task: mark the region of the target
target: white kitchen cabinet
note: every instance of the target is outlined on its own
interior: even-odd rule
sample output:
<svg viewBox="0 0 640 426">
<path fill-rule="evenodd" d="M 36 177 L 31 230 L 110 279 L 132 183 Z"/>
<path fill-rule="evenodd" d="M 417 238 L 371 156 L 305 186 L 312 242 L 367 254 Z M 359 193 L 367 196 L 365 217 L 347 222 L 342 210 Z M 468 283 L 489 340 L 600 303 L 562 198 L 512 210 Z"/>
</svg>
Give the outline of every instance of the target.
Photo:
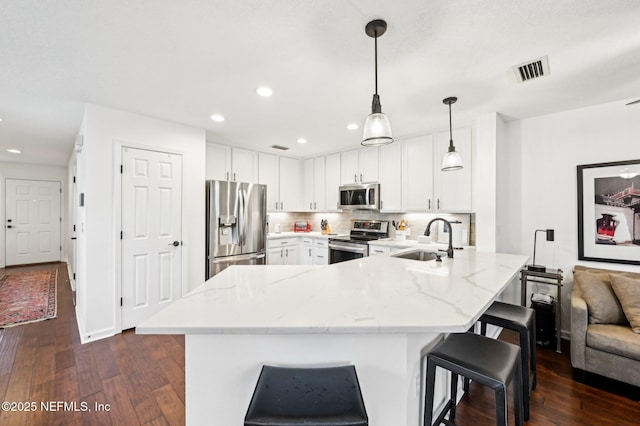
<svg viewBox="0 0 640 426">
<path fill-rule="evenodd" d="M 254 183 L 258 183 L 258 153 L 251 150 L 226 146 L 207 142 L 206 147 L 206 179 L 223 180 Z"/>
<path fill-rule="evenodd" d="M 382 255 L 389 255 L 391 252 L 391 247 L 387 246 L 371 244 L 369 244 L 369 256 Z"/>
<path fill-rule="evenodd" d="M 304 205 L 305 211 L 317 212 L 325 210 L 325 156 L 304 160 Z"/>
<path fill-rule="evenodd" d="M 280 156 L 279 161 L 279 211 L 290 212 L 294 212 L 305 211 L 303 201 L 304 180 L 303 165 L 302 160 Z"/>
<path fill-rule="evenodd" d="M 449 171 L 441 171 L 441 165 L 442 159 L 448 151 L 450 137 L 448 132 L 443 132 L 436 135 L 436 139 L 434 161 L 434 185 L 435 211 L 456 212 L 471 212 L 471 165 L 472 135 L 471 128 L 460 128 L 458 129 L 453 129 L 453 142 L 456 150 L 460 155 L 462 160 L 463 168 L 459 170 Z"/>
<path fill-rule="evenodd" d="M 298 237 L 293 237 L 291 238 L 271 239 L 267 241 L 267 265 L 293 265 L 298 264 Z"/>
<path fill-rule="evenodd" d="M 434 139 L 432 135 L 427 135 L 402 141 L 403 152 L 402 163 L 402 202 L 404 211 L 419 211 L 423 212 L 432 210 L 434 204 L 433 199 L 433 189 Z"/>
<path fill-rule="evenodd" d="M 368 147 L 349 151 L 341 152 L 341 184 L 372 182 L 378 182 L 378 162 L 379 152 L 377 147 Z"/>
<path fill-rule="evenodd" d="M 279 206 L 279 158 L 276 154 L 262 153 L 262 152 L 258 154 L 258 182 L 267 186 L 267 211 L 274 212 L 280 211 Z"/>
<path fill-rule="evenodd" d="M 315 265 L 329 265 L 329 255 L 328 240 L 325 238 L 313 238 L 313 259 L 312 263 Z"/>
<path fill-rule="evenodd" d="M 394 143 L 379 147 L 379 175 L 381 202 L 381 211 L 385 212 L 390 211 L 402 211 L 402 143 Z"/>
<path fill-rule="evenodd" d="M 305 237 L 301 239 L 299 253 L 299 264 L 304 265 L 312 265 L 314 257 L 314 239 L 309 237 Z"/>
<path fill-rule="evenodd" d="M 325 211 L 339 211 L 338 207 L 339 205 L 339 188 L 341 180 L 341 173 L 340 169 L 341 165 L 341 158 L 340 153 L 325 155 Z"/>
</svg>

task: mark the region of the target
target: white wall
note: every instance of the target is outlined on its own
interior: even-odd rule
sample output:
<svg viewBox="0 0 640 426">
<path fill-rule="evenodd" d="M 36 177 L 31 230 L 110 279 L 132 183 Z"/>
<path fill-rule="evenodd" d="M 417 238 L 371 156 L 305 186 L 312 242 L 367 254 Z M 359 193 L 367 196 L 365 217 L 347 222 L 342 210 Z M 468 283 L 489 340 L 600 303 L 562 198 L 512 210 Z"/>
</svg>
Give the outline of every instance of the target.
<svg viewBox="0 0 640 426">
<path fill-rule="evenodd" d="M 498 210 L 497 215 L 500 227 L 503 221 L 508 232 L 499 231 L 500 247 L 509 252 L 532 255 L 534 230 L 550 228 L 555 229 L 555 242 L 547 242 L 540 233 L 536 254 L 536 263 L 564 270 L 564 280 L 562 311 L 563 330 L 569 330 L 570 309 L 570 294 L 572 286 L 572 267 L 578 263 L 602 268 L 640 271 L 640 266 L 607 263 L 578 261 L 577 200 L 577 165 L 616 161 L 640 159 L 640 144 L 637 139 L 640 134 L 640 106 L 625 106 L 625 101 L 596 106 L 506 123 L 507 138 L 504 152 L 499 155 L 507 162 L 499 164 Z"/>
<path fill-rule="evenodd" d="M 67 186 L 66 168 L 64 167 L 8 162 L 0 162 L 0 223 L 5 224 L 5 214 L 6 210 L 5 201 L 5 180 L 8 178 L 18 179 L 41 180 L 57 181 L 61 182 L 62 193 L 61 206 L 61 212 L 63 219 L 63 226 L 61 226 L 61 240 L 63 248 L 61 256 L 61 260 L 66 260 L 65 255 L 68 242 L 68 236 L 64 223 L 66 222 L 68 193 Z M 5 230 L 5 225 L 0 228 L 0 268 L 6 267 L 5 243 L 6 239 Z"/>
<path fill-rule="evenodd" d="M 84 137 L 84 148 L 77 156 L 78 169 L 77 180 L 77 191 L 85 194 L 85 206 L 78 209 L 78 244 L 79 252 L 77 278 L 77 315 L 82 340 L 86 341 L 108 336 L 120 331 L 118 327 L 120 310 L 116 303 L 120 293 L 118 272 L 120 261 L 118 257 L 120 229 L 116 229 L 120 212 L 117 207 L 118 197 L 120 145 L 127 145 L 175 151 L 183 154 L 183 293 L 202 283 L 205 239 L 204 232 L 205 130 L 92 105 L 87 105 L 81 131 Z"/>
</svg>

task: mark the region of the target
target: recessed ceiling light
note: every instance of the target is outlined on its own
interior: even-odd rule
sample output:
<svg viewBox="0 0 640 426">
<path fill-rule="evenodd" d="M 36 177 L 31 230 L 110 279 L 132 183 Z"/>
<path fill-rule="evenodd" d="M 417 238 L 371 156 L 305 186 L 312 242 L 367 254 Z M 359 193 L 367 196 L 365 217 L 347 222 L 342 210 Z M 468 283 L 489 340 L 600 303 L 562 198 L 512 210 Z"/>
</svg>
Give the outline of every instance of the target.
<svg viewBox="0 0 640 426">
<path fill-rule="evenodd" d="M 347 129 L 350 130 L 354 130 L 358 129 L 359 125 L 355 123 L 351 123 L 347 125 Z"/>
<path fill-rule="evenodd" d="M 298 140 L 297 138 L 297 143 L 302 144 L 308 143 L 307 142 L 307 140 L 303 138 L 299 138 Z"/>
<path fill-rule="evenodd" d="M 0 118 L 0 122 L 4 121 L 2 120 L 4 119 Z"/>
<path fill-rule="evenodd" d="M 210 117 L 212 121 L 218 122 L 222 122 L 226 119 L 221 115 L 219 114 L 215 114 Z"/>
<path fill-rule="evenodd" d="M 14 154 L 20 154 L 23 152 L 17 149 L 7 149 L 7 152 Z"/>
<path fill-rule="evenodd" d="M 256 92 L 259 96 L 268 97 L 272 95 L 273 93 L 272 89 L 271 89 L 267 87 L 261 87 L 257 89 Z"/>
</svg>

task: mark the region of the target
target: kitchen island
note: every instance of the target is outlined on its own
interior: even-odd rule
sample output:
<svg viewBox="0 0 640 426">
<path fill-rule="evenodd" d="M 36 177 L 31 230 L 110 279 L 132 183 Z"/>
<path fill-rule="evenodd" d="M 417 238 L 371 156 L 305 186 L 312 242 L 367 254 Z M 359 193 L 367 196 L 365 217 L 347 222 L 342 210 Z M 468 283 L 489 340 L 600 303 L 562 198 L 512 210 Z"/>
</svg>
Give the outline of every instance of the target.
<svg viewBox="0 0 640 426">
<path fill-rule="evenodd" d="M 456 258 L 424 262 L 385 256 L 376 256 L 325 266 L 233 266 L 212 278 L 137 327 L 137 332 L 144 334 L 185 334 L 186 414 L 187 424 L 241 425 L 262 365 L 307 366 L 355 365 L 371 426 L 420 425 L 420 353 L 447 334 L 467 331 L 511 282 L 528 259 L 526 256 L 466 251 L 455 252 Z M 447 390 L 447 377 L 440 376 L 437 385 L 443 401 Z"/>
</svg>

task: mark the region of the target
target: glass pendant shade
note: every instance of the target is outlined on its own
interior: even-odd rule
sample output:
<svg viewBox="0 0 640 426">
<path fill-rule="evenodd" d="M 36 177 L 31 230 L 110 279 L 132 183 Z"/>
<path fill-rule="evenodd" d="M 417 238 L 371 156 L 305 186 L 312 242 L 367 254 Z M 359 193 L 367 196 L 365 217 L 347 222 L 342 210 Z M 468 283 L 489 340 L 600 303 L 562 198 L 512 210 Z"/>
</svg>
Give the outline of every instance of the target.
<svg viewBox="0 0 640 426">
<path fill-rule="evenodd" d="M 460 154 L 454 150 L 452 152 L 451 150 L 445 154 L 442 161 L 442 171 L 449 171 L 458 170 L 463 168 L 462 161 Z"/>
<path fill-rule="evenodd" d="M 393 142 L 393 140 L 390 123 L 386 115 L 381 112 L 373 113 L 367 116 L 363 129 L 363 139 L 361 143 L 364 146 L 372 146 L 389 144 Z"/>
</svg>

